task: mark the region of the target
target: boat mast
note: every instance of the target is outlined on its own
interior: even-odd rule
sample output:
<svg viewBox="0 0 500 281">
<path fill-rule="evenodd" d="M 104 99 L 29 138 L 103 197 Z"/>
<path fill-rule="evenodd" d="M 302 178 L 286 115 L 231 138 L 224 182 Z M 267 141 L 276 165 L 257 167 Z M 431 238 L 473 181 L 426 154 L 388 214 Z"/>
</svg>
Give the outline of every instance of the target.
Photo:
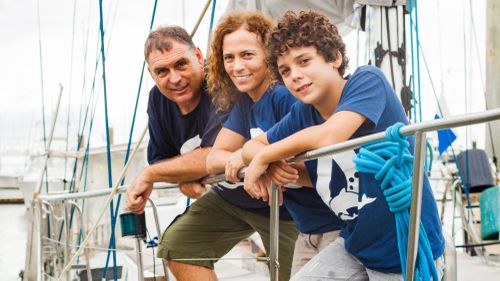
<svg viewBox="0 0 500 281">
<path fill-rule="evenodd" d="M 486 109 L 500 107 L 500 80 L 497 79 L 500 77 L 500 19 L 498 16 L 500 9 L 500 0 L 487 0 L 486 3 L 486 102 Z M 494 157 L 496 152 L 494 149 L 500 147 L 500 124 L 496 123 L 491 123 L 487 133 L 492 135 L 485 141 L 487 142 L 486 146 L 488 153 Z M 498 171 L 498 163 L 495 163 L 497 166 Z"/>
</svg>

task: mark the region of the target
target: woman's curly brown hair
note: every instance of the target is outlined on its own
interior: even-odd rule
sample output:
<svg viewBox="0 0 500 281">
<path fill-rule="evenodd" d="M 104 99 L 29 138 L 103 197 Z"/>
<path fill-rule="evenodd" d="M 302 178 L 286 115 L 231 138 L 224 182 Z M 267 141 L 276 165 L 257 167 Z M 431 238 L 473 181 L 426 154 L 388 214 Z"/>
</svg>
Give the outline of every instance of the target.
<svg viewBox="0 0 500 281">
<path fill-rule="evenodd" d="M 344 73 L 349 61 L 345 54 L 346 48 L 344 43 L 335 25 L 330 22 L 328 18 L 320 13 L 313 11 L 299 11 L 298 13 L 291 11 L 287 11 L 283 16 L 278 23 L 277 27 L 272 32 L 268 41 L 268 60 L 269 66 L 275 77 L 282 81 L 277 68 L 277 59 L 284 54 L 291 48 L 312 46 L 316 48 L 318 53 L 328 62 L 334 61 L 337 57 L 338 52 L 342 57 L 342 62 L 338 70 L 341 76 L 345 74 Z"/>
<path fill-rule="evenodd" d="M 225 70 L 223 58 L 223 52 L 222 48 L 224 36 L 234 32 L 243 27 L 248 31 L 256 34 L 261 41 L 263 49 L 267 41 L 269 35 L 275 24 L 270 19 L 259 12 L 233 12 L 223 17 L 214 32 L 212 37 L 210 53 L 208 57 L 208 74 L 207 79 L 208 89 L 214 103 L 219 111 L 227 111 L 236 100 L 239 93 Z"/>
</svg>

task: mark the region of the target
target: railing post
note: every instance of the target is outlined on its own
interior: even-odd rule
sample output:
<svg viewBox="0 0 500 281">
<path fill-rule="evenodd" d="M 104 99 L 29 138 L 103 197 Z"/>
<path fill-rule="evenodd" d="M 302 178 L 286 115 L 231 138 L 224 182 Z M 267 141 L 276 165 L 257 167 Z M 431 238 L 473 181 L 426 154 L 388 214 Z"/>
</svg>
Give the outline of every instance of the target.
<svg viewBox="0 0 500 281">
<path fill-rule="evenodd" d="M 69 216 L 66 203 L 63 203 L 63 210 L 65 230 L 66 235 L 65 248 L 65 256 L 64 260 L 67 267 L 69 262 L 70 264 L 71 262 L 70 257 L 71 253 L 70 244 L 70 239 L 71 233 L 70 235 L 71 230 L 69 224 Z M 70 274 L 69 270 L 67 271 L 66 272 L 66 280 L 70 280 Z"/>
<path fill-rule="evenodd" d="M 42 201 L 38 201 L 34 204 L 32 204 L 33 208 L 36 206 L 38 207 L 38 211 L 34 213 L 38 215 L 38 217 L 35 216 L 33 219 L 37 221 L 38 227 L 34 227 L 38 230 L 37 241 L 39 243 L 36 243 L 37 247 L 37 269 L 36 280 L 39 281 L 43 281 L 45 278 L 44 273 L 42 247 L 42 240 L 43 242 L 42 235 L 43 237 L 42 228 L 43 223 L 42 206 Z"/>
<path fill-rule="evenodd" d="M 157 231 L 158 239 L 160 239 L 161 235 L 161 231 L 159 223 L 158 214 L 156 205 L 152 199 L 150 198 L 148 198 L 148 200 L 151 205 L 155 221 L 155 223 Z M 166 265 L 164 261 L 162 259 L 162 265 L 164 270 L 165 278 L 166 281 L 169 281 L 168 270 Z"/>
<path fill-rule="evenodd" d="M 279 186 L 273 183 L 271 186 L 270 199 L 270 252 L 269 256 L 270 262 L 270 281 L 277 281 L 279 276 L 279 263 L 278 259 L 279 255 L 279 200 Z"/>
<path fill-rule="evenodd" d="M 412 188 L 411 200 L 410 219 L 408 238 L 408 246 L 406 270 L 406 281 L 413 281 L 415 277 L 414 272 L 418 247 L 420 222 L 422 198 L 423 182 L 424 162 L 425 158 L 426 136 L 425 132 L 417 131 L 415 134 L 416 141 L 415 146 L 413 167 Z"/>
<path fill-rule="evenodd" d="M 54 233 L 54 237 L 55 236 L 56 230 L 54 222 L 55 218 L 55 214 L 54 209 L 50 202 L 44 200 L 40 200 L 42 204 L 41 206 L 45 205 L 49 209 L 46 213 L 48 222 L 48 232 Z M 54 270 L 57 274 L 60 268 L 58 264 L 58 260 L 60 256 L 59 244 L 55 243 L 55 247 L 56 253 L 53 263 L 55 269 Z M 51 238 L 50 236 L 47 238 Z"/>
<path fill-rule="evenodd" d="M 75 201 L 70 200 L 67 202 L 69 206 L 70 205 L 74 206 L 77 211 L 79 218 L 80 227 L 83 232 L 83 236 L 84 234 L 85 236 L 86 226 L 84 222 L 82 211 L 81 209 Z M 84 253 L 86 265 L 87 279 L 87 281 L 92 281 L 92 277 L 90 265 L 90 260 L 88 250 L 85 246 L 84 251 Z"/>
<path fill-rule="evenodd" d="M 139 236 L 135 238 L 136 242 L 136 249 L 137 267 L 138 277 L 138 281 L 142 281 L 144 280 L 143 271 L 143 263 L 142 259 L 141 240 L 142 240 Z"/>
</svg>

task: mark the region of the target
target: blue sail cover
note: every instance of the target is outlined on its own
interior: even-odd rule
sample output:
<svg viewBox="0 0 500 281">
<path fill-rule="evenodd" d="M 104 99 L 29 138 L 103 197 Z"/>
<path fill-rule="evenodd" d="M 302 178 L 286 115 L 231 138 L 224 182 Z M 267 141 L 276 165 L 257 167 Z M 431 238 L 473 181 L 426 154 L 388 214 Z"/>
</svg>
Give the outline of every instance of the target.
<svg viewBox="0 0 500 281">
<path fill-rule="evenodd" d="M 438 150 L 440 155 L 455 141 L 457 137 L 451 129 L 445 129 L 443 130 L 438 130 Z M 440 119 L 441 117 L 437 114 L 436 114 L 434 119 Z"/>
</svg>

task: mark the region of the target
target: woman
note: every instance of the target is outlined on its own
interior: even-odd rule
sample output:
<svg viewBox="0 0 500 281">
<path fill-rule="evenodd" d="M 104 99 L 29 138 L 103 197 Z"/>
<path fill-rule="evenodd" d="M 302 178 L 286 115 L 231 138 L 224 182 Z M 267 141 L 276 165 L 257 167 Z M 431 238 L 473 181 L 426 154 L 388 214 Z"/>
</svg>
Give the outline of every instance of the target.
<svg viewBox="0 0 500 281">
<path fill-rule="evenodd" d="M 207 170 L 213 174 L 225 171 L 226 179 L 233 182 L 239 182 L 238 173 L 244 165 L 241 153 L 241 149 L 246 141 L 269 129 L 289 112 L 296 100 L 284 86 L 276 83 L 270 74 L 265 57 L 265 44 L 273 23 L 260 13 L 232 13 L 223 18 L 215 31 L 211 45 L 211 53 L 208 60 L 208 87 L 218 110 L 225 111 L 232 107 L 227 120 L 224 124 L 207 159 Z M 295 253 L 293 259 L 292 274 L 336 238 L 342 224 L 322 201 L 318 194 L 312 188 L 295 186 L 297 188 L 287 188 L 284 192 L 284 205 L 295 222 L 300 233 L 295 245 Z M 273 170 L 270 174 L 274 182 L 280 185 L 284 182 L 295 182 L 301 185 L 311 185 L 308 175 L 303 166 L 292 167 L 283 162 L 273 164 Z M 282 235 L 280 225 L 280 242 Z M 270 234 L 263 234 L 257 230 L 261 236 Z"/>
</svg>

